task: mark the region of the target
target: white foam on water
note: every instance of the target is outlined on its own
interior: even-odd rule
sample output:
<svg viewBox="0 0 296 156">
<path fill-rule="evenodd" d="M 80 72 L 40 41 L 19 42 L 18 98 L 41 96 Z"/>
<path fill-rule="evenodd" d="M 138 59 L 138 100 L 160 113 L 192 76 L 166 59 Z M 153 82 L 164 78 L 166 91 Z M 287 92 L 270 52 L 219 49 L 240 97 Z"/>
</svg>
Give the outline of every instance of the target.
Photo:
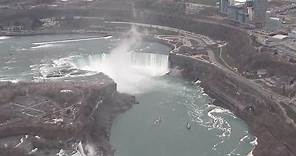
<svg viewBox="0 0 296 156">
<path fill-rule="evenodd" d="M 81 142 L 79 142 L 77 150 L 78 150 L 77 154 L 78 152 L 80 156 L 86 156 L 84 149 Z"/>
<path fill-rule="evenodd" d="M 254 150 L 250 151 L 250 154 L 249 152 L 247 156 L 253 156 L 253 151 Z"/>
<path fill-rule="evenodd" d="M 105 39 L 109 39 L 113 37 L 114 36 L 109 35 L 109 36 L 102 37 Z"/>
<path fill-rule="evenodd" d="M 0 79 L 0 82 L 10 82 L 15 84 L 21 81 L 22 80 L 16 79 Z"/>
<path fill-rule="evenodd" d="M 197 84 L 200 84 L 201 82 L 202 81 L 198 80 L 193 83 Z"/>
<path fill-rule="evenodd" d="M 189 102 L 185 102 L 185 104 L 188 109 L 188 115 L 190 116 L 191 120 L 192 121 L 197 123 L 201 126 L 205 127 L 210 131 L 214 131 L 218 130 L 218 135 L 217 133 L 218 141 L 212 147 L 213 152 L 214 151 L 219 149 L 217 148 L 221 145 L 231 136 L 232 128 L 230 124 L 226 118 L 230 117 L 236 119 L 235 115 L 228 110 L 220 107 L 209 104 L 199 105 L 201 104 L 196 104 L 192 101 L 187 101 Z M 197 97 L 200 96 L 200 98 L 205 98 L 208 96 L 206 95 L 202 95 L 204 92 L 202 88 L 197 88 L 196 91 L 196 95 L 193 96 Z M 235 150 L 230 152 L 230 154 L 236 152 L 236 148 Z M 186 92 L 185 95 L 186 97 Z"/>
<path fill-rule="evenodd" d="M 38 151 L 38 148 L 35 148 L 28 153 L 30 155 Z"/>
<path fill-rule="evenodd" d="M 22 48 L 17 48 L 16 51 L 25 51 L 30 49 Z"/>
<path fill-rule="evenodd" d="M 249 135 L 245 135 L 244 137 L 240 139 L 240 142 L 242 142 L 249 137 L 247 136 Z"/>
<path fill-rule="evenodd" d="M 228 110 L 223 109 L 218 107 L 217 107 L 215 108 L 210 111 L 209 111 L 207 115 L 213 120 L 212 124 L 212 128 L 217 128 L 223 131 L 223 133 L 218 137 L 229 137 L 231 134 L 231 127 L 227 121 L 221 116 L 215 114 L 228 113 Z"/>
<path fill-rule="evenodd" d="M 51 64 L 55 67 L 60 67 L 75 66 L 74 62 L 73 64 L 73 59 L 77 58 L 79 56 L 71 56 L 67 57 L 54 60 L 52 60 L 53 64 Z"/>
<path fill-rule="evenodd" d="M 30 68 L 34 75 L 33 77 L 35 81 L 40 82 L 38 81 L 42 81 L 45 79 L 59 79 L 67 77 L 87 76 L 90 76 L 96 74 L 96 72 L 83 72 L 79 74 L 74 74 L 72 73 L 79 72 L 79 69 L 77 69 L 75 64 L 74 61 L 75 59 L 81 57 L 79 56 L 69 56 L 69 57 L 52 60 L 43 60 L 44 63 L 31 65 L 30 64 Z"/>
<path fill-rule="evenodd" d="M 9 39 L 12 37 L 6 36 L 0 36 L 0 40 L 4 40 Z"/>
<path fill-rule="evenodd" d="M 14 147 L 16 148 L 20 146 L 24 141 L 24 140 L 23 136 L 20 140 L 20 142 Z"/>
<path fill-rule="evenodd" d="M 230 153 L 226 154 L 226 156 L 239 155 L 241 155 L 236 153 L 235 153 L 237 149 L 236 147 L 235 149 L 233 149 Z"/>
<path fill-rule="evenodd" d="M 87 156 L 97 156 L 97 154 L 94 146 L 90 144 L 87 144 L 85 148 L 85 149 L 87 152 Z"/>
<path fill-rule="evenodd" d="M 31 47 L 31 49 L 36 49 L 49 48 L 56 47 L 60 45 L 54 44 L 42 44 L 40 45 Z"/>
<path fill-rule="evenodd" d="M 210 111 L 209 113 L 227 113 L 228 114 L 233 115 L 233 113 L 226 109 L 220 107 L 216 107 L 216 108 Z M 211 105 L 209 106 L 214 106 L 212 105 Z M 235 117 L 234 115 L 233 117 Z"/>
<path fill-rule="evenodd" d="M 107 39 L 113 37 L 111 36 L 112 37 L 108 36 L 106 37 L 102 37 L 86 38 L 75 39 L 61 40 L 54 41 L 40 42 L 31 43 L 34 45 L 42 45 L 51 44 L 66 43 L 74 42 L 87 41 L 96 40 L 103 39 Z"/>
<path fill-rule="evenodd" d="M 82 155 L 78 152 L 76 152 L 76 153 L 71 156 L 80 156 Z"/>
<path fill-rule="evenodd" d="M 17 67 L 5 66 L 1 69 L 6 70 L 10 70 L 15 68 Z"/>
<path fill-rule="evenodd" d="M 97 154 L 96 150 L 94 145 L 90 144 L 89 143 L 85 145 L 85 146 L 84 148 L 81 142 L 79 142 L 77 148 L 77 152 L 71 156 L 97 156 L 101 154 Z"/>
<path fill-rule="evenodd" d="M 250 152 L 250 154 L 249 152 L 247 156 L 253 156 L 253 152 L 256 147 L 258 144 L 257 137 L 255 137 L 255 139 L 249 143 L 253 146 L 253 148 Z"/>
<path fill-rule="evenodd" d="M 64 150 L 62 149 L 60 149 L 59 153 L 55 154 L 58 156 L 64 156 L 66 154 Z M 77 151 L 77 153 L 78 153 L 78 152 Z"/>
<path fill-rule="evenodd" d="M 254 140 L 249 143 L 254 146 L 258 145 L 257 137 L 256 136 Z"/>
</svg>

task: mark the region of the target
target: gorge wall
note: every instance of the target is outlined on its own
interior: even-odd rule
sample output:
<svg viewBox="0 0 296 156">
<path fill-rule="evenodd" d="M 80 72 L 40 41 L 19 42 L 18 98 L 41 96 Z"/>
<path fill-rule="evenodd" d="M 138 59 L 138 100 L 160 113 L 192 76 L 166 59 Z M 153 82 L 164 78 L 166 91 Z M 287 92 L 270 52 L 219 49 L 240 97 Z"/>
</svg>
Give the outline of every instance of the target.
<svg viewBox="0 0 296 156">
<path fill-rule="evenodd" d="M 254 135 L 258 137 L 258 144 L 254 151 L 254 156 L 264 156 L 268 155 L 273 156 L 294 156 L 296 152 L 294 147 L 296 146 L 295 135 L 296 137 L 296 128 L 286 122 L 286 118 L 282 114 L 278 105 L 273 102 L 272 99 L 267 98 L 260 93 L 255 91 L 250 87 L 239 79 L 232 76 L 213 65 L 186 56 L 171 54 L 170 59 L 171 67 L 173 68 L 177 67 L 182 70 L 183 77 L 192 81 L 201 80 L 202 84 L 201 84 L 209 95 L 217 100 L 214 104 L 220 105 L 229 109 L 241 118 L 246 121 Z"/>
<path fill-rule="evenodd" d="M 192 58 L 180 55 L 170 55 L 171 67 L 177 66 L 183 70 L 182 74 L 184 78 L 194 81 L 198 79 L 202 80 L 202 85 L 206 90 L 208 94 L 217 99 L 217 104 L 230 109 L 247 122 L 254 135 L 258 137 L 259 144 L 254 151 L 254 156 L 263 156 L 267 155 L 274 156 L 291 156 L 295 155 L 296 140 L 295 127 L 288 124 L 278 105 L 271 99 L 254 90 L 246 84 L 211 64 L 204 63 Z M 295 77 L 296 69 L 294 64 L 279 62 L 271 55 L 269 51 L 259 52 L 252 39 L 245 30 L 242 30 L 235 27 L 223 24 L 223 21 L 214 21 L 209 19 L 179 15 L 161 13 L 148 10 L 139 10 L 138 16 L 134 18 L 130 10 L 120 10 L 120 12 L 114 12 L 114 9 L 100 9 L 88 10 L 78 9 L 66 10 L 49 10 L 53 16 L 65 14 L 72 15 L 98 16 L 107 17 L 106 20 L 112 20 L 136 22 L 168 26 L 186 30 L 205 35 L 217 40 L 222 40 L 229 43 L 225 48 L 226 54 L 225 58 L 229 64 L 238 68 L 241 73 L 248 70 L 256 70 L 259 68 L 265 68 L 274 74 L 289 74 Z M 108 130 L 101 130 L 103 134 L 106 134 L 105 139 L 110 134 L 103 132 Z M 106 107 L 107 110 L 112 110 L 112 108 Z M 6 21 L 7 16 L 1 20 Z M 97 119 L 101 122 L 108 121 Z M 18 15 L 10 15 L 14 18 Z M 36 11 L 34 15 L 39 15 Z M 102 127 L 98 129 L 107 129 Z M 34 14 L 33 10 L 30 14 Z M 48 17 L 47 13 L 44 17 Z"/>
</svg>

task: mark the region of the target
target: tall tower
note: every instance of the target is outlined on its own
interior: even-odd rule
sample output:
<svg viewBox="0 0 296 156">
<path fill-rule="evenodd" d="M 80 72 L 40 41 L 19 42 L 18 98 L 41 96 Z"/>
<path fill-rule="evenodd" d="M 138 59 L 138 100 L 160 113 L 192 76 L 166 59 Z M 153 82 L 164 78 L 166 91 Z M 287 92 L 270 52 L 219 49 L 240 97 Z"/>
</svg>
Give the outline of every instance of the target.
<svg viewBox="0 0 296 156">
<path fill-rule="evenodd" d="M 250 22 L 251 20 L 251 23 L 254 19 L 254 1 L 252 0 L 246 0 L 246 6 L 249 19 Z"/>
<path fill-rule="evenodd" d="M 229 5 L 232 6 L 235 4 L 235 0 L 229 0 Z"/>
<path fill-rule="evenodd" d="M 254 0 L 254 23 L 257 28 L 261 28 L 265 26 L 266 18 L 266 12 L 268 7 L 268 3 L 267 0 Z"/>
<path fill-rule="evenodd" d="M 219 6 L 219 12 L 223 14 L 227 14 L 228 13 L 229 1 L 230 0 L 218 0 L 217 3 Z"/>
</svg>

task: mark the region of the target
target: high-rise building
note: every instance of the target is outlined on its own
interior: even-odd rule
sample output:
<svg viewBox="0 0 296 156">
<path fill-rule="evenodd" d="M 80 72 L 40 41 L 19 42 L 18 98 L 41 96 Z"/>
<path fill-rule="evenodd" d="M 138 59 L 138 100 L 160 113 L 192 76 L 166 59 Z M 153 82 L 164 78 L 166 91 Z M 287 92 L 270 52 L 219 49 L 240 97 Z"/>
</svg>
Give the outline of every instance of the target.
<svg viewBox="0 0 296 156">
<path fill-rule="evenodd" d="M 255 26 L 261 28 L 259 27 L 263 27 L 265 26 L 266 18 L 266 12 L 268 7 L 268 3 L 267 0 L 254 0 L 254 22 Z"/>
<path fill-rule="evenodd" d="M 267 7 L 268 3 L 267 0 L 247 0 L 243 1 L 233 0 L 217 0 L 217 4 L 219 8 L 219 12 L 226 15 L 232 20 L 236 21 L 240 23 L 244 23 L 253 24 L 258 28 L 264 27 L 266 19 L 266 15 Z"/>
<path fill-rule="evenodd" d="M 253 21 L 254 19 L 254 4 L 253 0 L 246 0 L 246 4 L 245 5 L 247 9 L 247 13 L 248 15 L 249 21 Z"/>
<path fill-rule="evenodd" d="M 219 8 L 219 12 L 223 14 L 227 14 L 228 13 L 228 9 L 230 5 L 229 0 L 217 0 L 217 4 Z"/>
<path fill-rule="evenodd" d="M 234 21 L 241 23 L 249 23 L 248 14 L 246 10 L 243 6 L 238 6 L 232 5 L 234 6 L 230 6 L 228 10 L 228 18 Z"/>
<path fill-rule="evenodd" d="M 235 0 L 229 0 L 229 5 L 231 6 L 235 5 Z"/>
</svg>

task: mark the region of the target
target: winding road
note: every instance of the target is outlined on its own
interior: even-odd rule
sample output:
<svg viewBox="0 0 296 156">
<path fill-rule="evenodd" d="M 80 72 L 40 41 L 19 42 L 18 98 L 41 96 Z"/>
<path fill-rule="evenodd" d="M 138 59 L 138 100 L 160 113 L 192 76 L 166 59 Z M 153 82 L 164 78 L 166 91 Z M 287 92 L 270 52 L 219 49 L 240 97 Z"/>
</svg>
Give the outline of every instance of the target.
<svg viewBox="0 0 296 156">
<path fill-rule="evenodd" d="M 228 73 L 226 75 L 233 78 L 238 82 L 242 84 L 246 85 L 250 87 L 255 91 L 259 93 L 264 97 L 271 102 L 274 102 L 280 109 L 282 114 L 285 118 L 287 123 L 290 124 L 296 129 L 296 124 L 294 120 L 288 116 L 287 112 L 283 106 L 281 105 L 284 104 L 288 106 L 291 101 L 290 98 L 280 95 L 268 89 L 267 89 L 253 81 L 246 78 L 242 76 L 237 72 L 235 72 L 231 70 L 227 67 L 221 64 L 217 59 L 213 51 L 211 50 L 207 50 L 210 61 L 210 62 L 205 61 L 201 59 L 183 55 L 179 53 L 177 54 L 183 56 L 192 58 L 197 60 L 198 61 L 202 61 L 214 65 L 222 70 L 226 73 Z M 203 42 L 207 45 L 215 45 L 216 43 L 215 41 L 206 36 L 200 34 L 196 34 L 192 32 L 187 31 L 175 28 L 164 26 L 148 24 L 129 22 L 112 22 L 112 21 L 109 23 L 118 24 L 127 24 L 144 27 L 153 28 L 175 32 L 183 35 L 187 37 L 190 37 L 190 39 L 196 39 Z M 172 52 L 177 52 L 174 50 L 172 50 Z M 235 102 L 237 100 L 231 99 Z M 242 104 L 240 107 L 243 108 Z M 236 102 L 237 104 L 240 102 Z M 223 46 L 227 45 L 225 44 L 226 45 L 221 45 Z M 267 103 L 269 102 L 264 102 Z"/>
</svg>

